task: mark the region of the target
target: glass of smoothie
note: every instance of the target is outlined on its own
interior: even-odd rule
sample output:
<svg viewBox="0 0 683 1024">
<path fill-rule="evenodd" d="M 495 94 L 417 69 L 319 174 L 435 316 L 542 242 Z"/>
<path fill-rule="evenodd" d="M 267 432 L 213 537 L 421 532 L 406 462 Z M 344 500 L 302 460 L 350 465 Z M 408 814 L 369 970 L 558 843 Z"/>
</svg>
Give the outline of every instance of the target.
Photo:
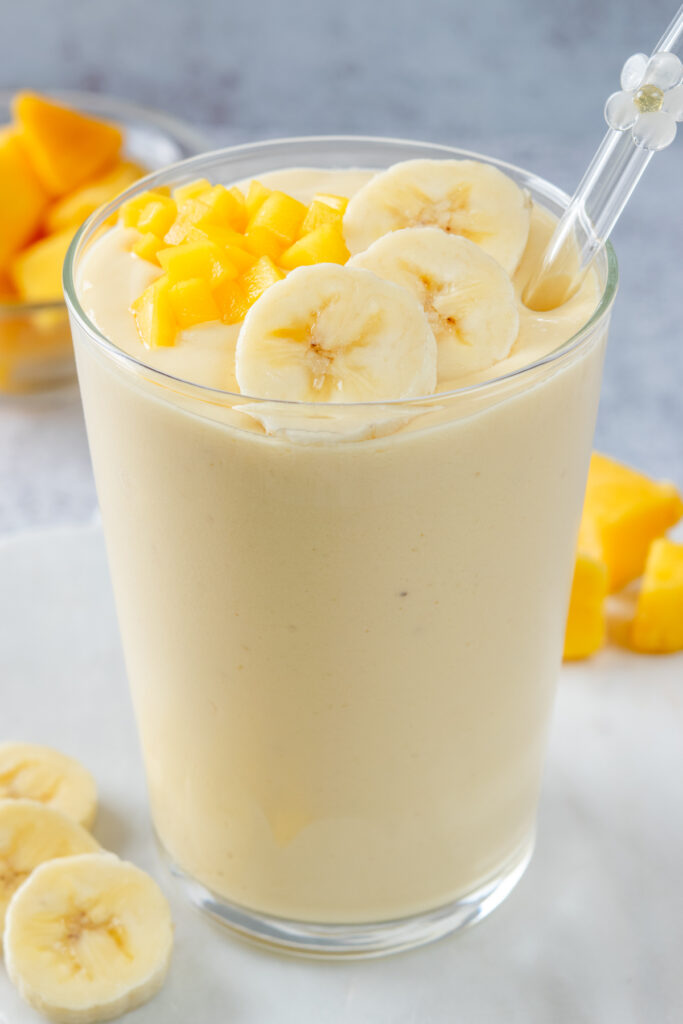
<svg viewBox="0 0 683 1024">
<path fill-rule="evenodd" d="M 144 758 L 155 831 L 164 854 L 194 901 L 234 929 L 265 943 L 316 955 L 377 955 L 426 942 L 482 918 L 511 891 L 530 859 L 551 707 L 560 661 L 576 539 L 596 415 L 604 348 L 618 274 L 609 244 L 576 294 L 558 309 L 534 314 L 519 299 L 568 197 L 553 186 L 517 167 L 448 147 L 381 139 L 319 138 L 246 145 L 198 157 L 149 177 L 90 219 L 71 247 L 64 274 L 80 383 L 125 656 Z M 295 269 L 259 297 L 244 321 L 199 323 L 159 347 L 142 344 L 138 299 L 163 269 L 131 250 L 140 232 L 109 220 L 122 203 L 146 189 L 181 188 L 199 179 L 246 189 L 250 180 L 309 205 L 315 195 L 349 198 L 343 224 L 351 261 Z M 338 337 L 354 331 L 355 316 L 380 347 L 349 358 L 330 385 Z M 306 390 L 288 362 L 294 342 L 312 348 Z M 331 294 L 337 281 L 350 289 L 344 302 Z"/>
</svg>

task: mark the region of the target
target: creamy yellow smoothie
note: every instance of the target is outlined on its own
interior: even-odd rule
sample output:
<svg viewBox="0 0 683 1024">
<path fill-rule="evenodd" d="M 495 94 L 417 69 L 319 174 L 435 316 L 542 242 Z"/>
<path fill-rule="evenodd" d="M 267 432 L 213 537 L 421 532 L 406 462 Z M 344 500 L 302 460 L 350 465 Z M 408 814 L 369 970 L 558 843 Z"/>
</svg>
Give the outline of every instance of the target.
<svg viewBox="0 0 683 1024">
<path fill-rule="evenodd" d="M 115 226 L 90 244 L 76 267 L 76 287 L 82 310 L 73 319 L 79 375 L 125 654 L 144 757 L 155 829 L 172 862 L 218 898 L 256 914 L 321 925 L 378 923 L 433 911 L 509 876 L 530 854 L 549 715 L 560 657 L 575 542 L 597 406 L 606 324 L 566 353 L 527 369 L 556 350 L 591 318 L 605 284 L 594 273 L 561 309 L 532 313 L 519 298 L 555 220 L 535 202 L 527 246 L 513 278 L 520 328 L 510 353 L 491 367 L 454 378 L 439 377 L 431 397 L 376 408 L 289 406 L 240 395 L 233 357 L 240 326 L 211 323 L 187 330 L 172 348 L 144 349 L 129 306 L 161 271 L 130 252 L 131 230 Z M 353 196 L 375 172 L 294 167 L 256 176 L 307 204 L 318 191 Z M 93 343 L 93 325 L 111 344 Z"/>
</svg>

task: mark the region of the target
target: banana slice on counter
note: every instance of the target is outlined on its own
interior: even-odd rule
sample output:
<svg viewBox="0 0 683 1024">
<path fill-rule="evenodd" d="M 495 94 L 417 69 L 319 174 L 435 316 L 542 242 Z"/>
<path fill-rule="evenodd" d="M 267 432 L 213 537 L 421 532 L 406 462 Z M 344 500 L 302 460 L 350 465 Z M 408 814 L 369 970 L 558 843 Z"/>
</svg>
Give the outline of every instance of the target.
<svg viewBox="0 0 683 1024">
<path fill-rule="evenodd" d="M 474 243 L 436 228 L 425 227 L 399 230 L 383 236 L 366 250 L 351 259 L 349 266 L 363 268 L 400 286 L 413 294 L 424 308 L 438 344 L 438 378 L 443 381 L 471 372 L 488 368 L 509 354 L 519 331 L 518 307 L 511 280 L 499 264 Z"/>
<path fill-rule="evenodd" d="M 473 160 L 439 160 L 419 159 L 399 163 L 376 175 L 351 198 L 344 216 L 344 233 L 347 245 L 352 254 L 360 253 L 383 235 L 407 227 L 434 226 L 474 242 L 495 259 L 511 275 L 519 263 L 529 235 L 531 203 L 529 196 L 509 177 L 493 166 Z"/>
<path fill-rule="evenodd" d="M 14 893 L 36 867 L 51 859 L 100 850 L 99 844 L 85 829 L 59 811 L 34 801 L 23 799 L 0 800 L 0 939 L 2 935 L 7 907 Z"/>
<path fill-rule="evenodd" d="M 351 269 L 333 264 L 320 264 L 293 270 L 286 279 L 269 287 L 247 313 L 236 346 L 236 376 L 242 393 L 267 399 L 333 403 L 392 400 L 429 394 L 436 388 L 436 341 L 420 304 L 411 293 L 363 269 Z"/>
<path fill-rule="evenodd" d="M 7 913 L 5 936 L 5 958 L 8 975 L 24 999 L 42 1014 L 62 1024 L 84 1024 L 112 1019 L 144 1003 L 159 991 L 168 969 L 173 942 L 173 928 L 168 902 L 152 878 L 138 868 L 108 853 L 76 855 L 39 866 L 14 895 Z"/>
<path fill-rule="evenodd" d="M 97 806 L 97 792 L 94 780 L 88 771 L 76 760 L 50 748 L 34 744 L 14 742 L 0 743 L 0 799 L 20 797 L 38 801 L 63 813 L 85 827 L 90 828 L 94 820 Z"/>
</svg>

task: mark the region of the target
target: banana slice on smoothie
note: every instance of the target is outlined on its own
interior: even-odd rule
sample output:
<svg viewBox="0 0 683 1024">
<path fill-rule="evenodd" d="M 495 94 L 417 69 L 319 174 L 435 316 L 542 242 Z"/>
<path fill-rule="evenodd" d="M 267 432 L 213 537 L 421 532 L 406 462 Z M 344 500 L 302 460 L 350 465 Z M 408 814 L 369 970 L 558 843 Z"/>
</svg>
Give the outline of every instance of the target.
<svg viewBox="0 0 683 1024">
<path fill-rule="evenodd" d="M 360 253 L 383 235 L 407 227 L 434 226 L 474 242 L 495 259 L 511 276 L 520 261 L 529 234 L 531 198 L 509 177 L 493 166 L 473 160 L 440 160 L 418 159 L 399 163 L 376 175 L 351 198 L 344 216 L 344 233 L 347 245 L 352 254 Z"/>
<path fill-rule="evenodd" d="M 153 879 L 140 869 L 109 854 L 103 853 L 68 857 L 41 865 L 15 894 L 8 909 L 5 934 L 5 959 L 8 975 L 26 1002 L 50 1019 L 65 1024 L 84 1024 L 112 1019 L 144 1003 L 160 990 L 169 966 L 173 939 L 173 927 L 168 903 Z"/>
<path fill-rule="evenodd" d="M 432 394 L 436 384 L 437 345 L 423 308 L 412 293 L 363 269 L 353 269 L 333 264 L 320 264 L 293 270 L 286 279 L 269 287 L 250 309 L 241 328 L 236 347 L 235 364 L 237 380 L 242 393 L 267 399 L 333 403 L 386 401 Z"/>
<path fill-rule="evenodd" d="M 85 829 L 57 810 L 31 800 L 21 799 L 0 800 L 0 939 L 3 933 L 3 924 L 7 907 L 14 893 L 36 867 L 51 859 L 100 850 L 99 844 Z"/>
<path fill-rule="evenodd" d="M 13 798 L 26 798 L 43 803 L 65 814 L 86 828 L 90 828 L 94 820 L 97 806 L 97 793 L 95 781 L 89 772 L 76 760 L 48 747 L 35 744 L 15 742 L 0 743 L 0 799 Z"/>
<path fill-rule="evenodd" d="M 416 297 L 425 311 L 438 344 L 438 378 L 443 381 L 471 372 L 488 368 L 509 354 L 519 332 L 519 317 L 516 297 L 509 277 L 497 262 L 474 243 L 436 228 L 424 227 L 399 230 L 383 236 L 365 251 L 352 258 L 348 266 L 363 268 L 402 287 Z"/>
</svg>

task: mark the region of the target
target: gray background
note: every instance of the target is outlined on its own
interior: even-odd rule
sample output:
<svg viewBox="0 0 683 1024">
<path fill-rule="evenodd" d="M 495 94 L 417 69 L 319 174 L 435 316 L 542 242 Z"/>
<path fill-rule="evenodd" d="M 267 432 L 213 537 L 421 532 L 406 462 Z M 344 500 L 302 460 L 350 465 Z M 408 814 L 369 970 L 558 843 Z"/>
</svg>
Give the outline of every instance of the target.
<svg viewBox="0 0 683 1024">
<path fill-rule="evenodd" d="M 393 0 L 196 0 L 192 3 L 175 0 L 0 0 L 0 88 L 83 88 L 109 93 L 168 110 L 208 129 L 216 143 L 293 134 L 359 132 L 427 139 L 481 150 L 524 165 L 571 191 L 603 134 L 602 104 L 617 85 L 622 60 L 637 50 L 650 51 L 676 10 L 671 0 L 568 0 L 552 3 L 541 0 Z M 621 288 L 614 315 L 597 438 L 598 446 L 653 473 L 683 482 L 683 235 L 681 225 L 683 130 L 670 150 L 656 156 L 613 237 L 621 265 Z M 80 521 L 93 515 L 95 501 L 77 393 L 70 389 L 30 398 L 0 400 L 0 533 L 53 522 Z"/>
</svg>

